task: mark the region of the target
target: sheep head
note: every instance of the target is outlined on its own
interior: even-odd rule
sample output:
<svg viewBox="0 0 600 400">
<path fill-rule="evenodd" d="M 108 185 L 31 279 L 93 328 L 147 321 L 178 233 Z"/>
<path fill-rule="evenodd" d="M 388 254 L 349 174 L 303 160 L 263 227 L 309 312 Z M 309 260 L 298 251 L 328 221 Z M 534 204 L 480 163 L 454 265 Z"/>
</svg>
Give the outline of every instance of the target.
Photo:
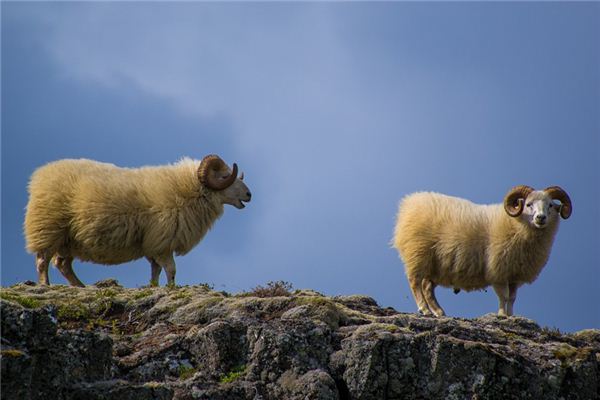
<svg viewBox="0 0 600 400">
<path fill-rule="evenodd" d="M 529 223 L 535 227 L 540 229 L 556 222 L 559 214 L 564 220 L 570 217 L 572 210 L 572 204 L 568 195 L 564 190 L 557 186 L 549 187 L 543 190 L 535 190 L 529 186 L 521 185 L 514 188 L 505 196 L 504 203 L 504 208 L 508 215 L 512 217 L 518 217 L 522 215 Z M 561 201 L 560 205 L 555 203 L 554 200 Z"/>
<path fill-rule="evenodd" d="M 227 165 L 218 155 L 208 155 L 202 160 L 198 169 L 198 177 L 201 183 L 207 188 L 218 192 L 221 194 L 224 204 L 229 204 L 239 209 L 245 208 L 244 202 L 248 202 L 251 198 L 251 194 L 247 186 L 243 181 L 244 176 L 243 172 L 238 179 L 238 166 L 234 162 L 231 170 Z"/>
</svg>

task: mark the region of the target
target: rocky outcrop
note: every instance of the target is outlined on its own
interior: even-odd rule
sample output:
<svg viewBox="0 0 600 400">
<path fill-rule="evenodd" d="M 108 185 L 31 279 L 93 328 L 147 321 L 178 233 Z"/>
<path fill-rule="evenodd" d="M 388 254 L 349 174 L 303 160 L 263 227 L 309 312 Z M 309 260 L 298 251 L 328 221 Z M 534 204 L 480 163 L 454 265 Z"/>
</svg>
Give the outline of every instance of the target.
<svg viewBox="0 0 600 400">
<path fill-rule="evenodd" d="M 600 399 L 600 330 L 563 334 L 554 329 L 541 328 L 533 321 L 519 317 L 501 318 L 491 314 L 472 320 L 453 318 L 431 318 L 380 308 L 373 299 L 365 296 L 327 297 L 313 291 L 272 291 L 278 296 L 269 297 L 269 291 L 236 295 L 213 291 L 205 285 L 187 287 L 126 289 L 113 282 L 103 282 L 95 286 L 76 288 L 57 285 L 48 287 L 22 284 L 1 290 L 2 360 L 2 398 L 20 399 L 341 399 Z"/>
</svg>

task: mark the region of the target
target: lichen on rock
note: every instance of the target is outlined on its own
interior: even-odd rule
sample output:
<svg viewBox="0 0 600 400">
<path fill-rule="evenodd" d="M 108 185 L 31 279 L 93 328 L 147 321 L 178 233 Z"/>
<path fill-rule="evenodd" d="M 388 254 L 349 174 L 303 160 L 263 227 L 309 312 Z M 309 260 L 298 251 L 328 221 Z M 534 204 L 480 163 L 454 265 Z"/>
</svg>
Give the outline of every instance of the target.
<svg viewBox="0 0 600 400">
<path fill-rule="evenodd" d="M 12 399 L 261 399 L 510 399 L 521 398 L 560 399 L 594 399 L 600 397 L 600 330 L 593 329 L 567 334 L 540 326 L 533 321 L 520 317 L 500 318 L 492 314 L 473 319 L 425 317 L 380 307 L 371 297 L 361 295 L 329 297 L 311 290 L 290 290 L 289 286 L 272 284 L 261 290 L 234 295 L 215 291 L 207 284 L 172 288 L 123 288 L 115 280 L 107 280 L 85 288 L 23 284 L 1 289 L 2 369 L 2 395 Z"/>
</svg>

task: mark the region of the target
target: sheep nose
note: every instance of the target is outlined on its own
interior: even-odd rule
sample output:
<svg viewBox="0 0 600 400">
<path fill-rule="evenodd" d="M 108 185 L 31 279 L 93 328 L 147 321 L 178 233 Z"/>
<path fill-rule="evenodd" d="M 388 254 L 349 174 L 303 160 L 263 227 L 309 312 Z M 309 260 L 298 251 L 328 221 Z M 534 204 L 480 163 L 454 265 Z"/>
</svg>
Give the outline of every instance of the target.
<svg viewBox="0 0 600 400">
<path fill-rule="evenodd" d="M 248 200 L 250 200 L 252 195 L 250 191 L 249 190 L 246 194 L 248 198 Z"/>
<path fill-rule="evenodd" d="M 540 223 L 544 223 L 546 220 L 546 215 L 536 215 L 536 221 Z"/>
</svg>

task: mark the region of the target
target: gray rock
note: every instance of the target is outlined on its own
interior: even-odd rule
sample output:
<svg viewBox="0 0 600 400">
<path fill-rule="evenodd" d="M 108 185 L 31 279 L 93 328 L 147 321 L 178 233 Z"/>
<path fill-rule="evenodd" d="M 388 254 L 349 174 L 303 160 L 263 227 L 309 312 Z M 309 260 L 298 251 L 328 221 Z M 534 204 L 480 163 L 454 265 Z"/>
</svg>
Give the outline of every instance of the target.
<svg viewBox="0 0 600 400">
<path fill-rule="evenodd" d="M 522 317 L 501 318 L 491 314 L 473 319 L 424 317 L 379 307 L 372 298 L 365 296 L 327 297 L 310 290 L 297 291 L 288 296 L 258 298 L 248 294 L 233 296 L 212 291 L 205 285 L 171 289 L 161 288 L 126 289 L 111 284 L 106 288 L 20 285 L 2 289 L 1 315 L 2 343 L 1 362 L 3 399 L 115 399 L 119 400 L 144 399 L 265 399 L 526 399 L 600 399 L 600 330 L 591 329 L 569 334 L 541 327 L 533 321 Z"/>
</svg>

